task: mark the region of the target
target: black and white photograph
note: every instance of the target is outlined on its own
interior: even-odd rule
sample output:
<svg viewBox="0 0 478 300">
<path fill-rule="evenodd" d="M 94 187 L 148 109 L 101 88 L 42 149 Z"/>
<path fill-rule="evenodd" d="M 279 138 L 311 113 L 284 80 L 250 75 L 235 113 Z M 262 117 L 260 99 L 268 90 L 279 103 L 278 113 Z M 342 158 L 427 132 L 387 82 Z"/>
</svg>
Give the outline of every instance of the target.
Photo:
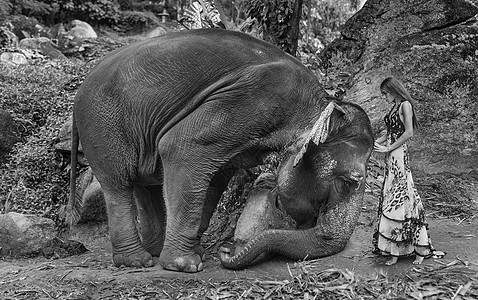
<svg viewBox="0 0 478 300">
<path fill-rule="evenodd" d="M 211 300 L 260 299 L 340 299 L 461 300 L 478 299 L 478 0 L 0 0 L 0 299 L 144 300 L 151 299 Z"/>
</svg>

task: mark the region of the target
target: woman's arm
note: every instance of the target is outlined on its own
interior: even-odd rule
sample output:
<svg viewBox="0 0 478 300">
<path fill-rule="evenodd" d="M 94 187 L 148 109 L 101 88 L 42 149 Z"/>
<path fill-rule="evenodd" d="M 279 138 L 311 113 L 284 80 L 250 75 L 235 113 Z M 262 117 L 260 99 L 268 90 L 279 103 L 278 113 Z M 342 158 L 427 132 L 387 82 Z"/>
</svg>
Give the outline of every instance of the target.
<svg viewBox="0 0 478 300">
<path fill-rule="evenodd" d="M 376 139 L 375 142 L 376 143 L 380 144 L 386 141 L 387 137 L 387 133 L 385 132 L 382 136 Z"/>
<path fill-rule="evenodd" d="M 413 110 L 410 102 L 406 101 L 400 105 L 400 111 L 403 116 L 402 122 L 404 123 L 405 130 L 403 134 L 392 144 L 388 146 L 375 147 L 375 151 L 380 152 L 389 152 L 394 150 L 399 147 L 413 136 L 414 132 L 413 131 Z"/>
</svg>

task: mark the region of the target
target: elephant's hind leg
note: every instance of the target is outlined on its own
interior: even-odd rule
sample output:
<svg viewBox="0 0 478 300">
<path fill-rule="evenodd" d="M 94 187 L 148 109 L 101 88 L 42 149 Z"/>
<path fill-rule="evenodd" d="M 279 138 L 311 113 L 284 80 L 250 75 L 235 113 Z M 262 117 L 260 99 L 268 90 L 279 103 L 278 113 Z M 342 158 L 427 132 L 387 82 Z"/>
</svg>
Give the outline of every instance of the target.
<svg viewBox="0 0 478 300">
<path fill-rule="evenodd" d="M 137 202 L 143 247 L 153 256 L 159 256 L 162 250 L 164 242 L 166 225 L 166 210 L 163 197 L 162 185 L 148 186 L 143 186 L 135 185 L 134 190 L 135 198 Z"/>
<path fill-rule="evenodd" d="M 133 199 L 133 189 L 128 187 L 121 188 L 111 186 L 98 178 L 103 190 L 107 207 L 110 237 L 113 248 L 113 260 L 116 266 L 141 267 L 150 267 L 154 265 L 151 254 L 146 252 L 140 240 L 135 221 L 135 212 L 136 208 Z"/>
</svg>

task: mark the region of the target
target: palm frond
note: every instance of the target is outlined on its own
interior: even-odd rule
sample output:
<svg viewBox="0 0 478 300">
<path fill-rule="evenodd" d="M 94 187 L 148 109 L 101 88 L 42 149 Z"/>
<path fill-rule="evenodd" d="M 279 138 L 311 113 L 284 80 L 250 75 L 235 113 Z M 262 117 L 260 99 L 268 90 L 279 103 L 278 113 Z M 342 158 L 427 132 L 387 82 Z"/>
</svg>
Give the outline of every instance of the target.
<svg viewBox="0 0 478 300">
<path fill-rule="evenodd" d="M 185 11 L 182 18 L 178 21 L 187 29 L 212 28 L 225 28 L 221 21 L 219 11 L 215 8 L 213 4 L 205 0 L 197 0 L 190 5 Z"/>
</svg>

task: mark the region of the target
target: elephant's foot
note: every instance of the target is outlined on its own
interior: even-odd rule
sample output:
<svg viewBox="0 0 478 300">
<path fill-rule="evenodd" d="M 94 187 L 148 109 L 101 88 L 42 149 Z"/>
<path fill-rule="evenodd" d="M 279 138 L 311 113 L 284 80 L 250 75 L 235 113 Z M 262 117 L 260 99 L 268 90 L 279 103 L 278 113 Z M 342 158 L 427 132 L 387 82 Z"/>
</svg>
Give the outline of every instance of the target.
<svg viewBox="0 0 478 300">
<path fill-rule="evenodd" d="M 157 241 L 143 241 L 143 246 L 145 250 L 153 256 L 155 257 L 159 257 L 162 251 L 163 246 L 162 243 L 161 243 Z"/>
<path fill-rule="evenodd" d="M 148 252 L 144 251 L 143 251 L 136 253 L 132 254 L 128 254 L 118 253 L 113 255 L 113 260 L 115 265 L 118 267 L 124 266 L 129 267 L 138 267 L 136 268 L 145 267 L 152 267 L 154 264 L 152 256 Z"/>
<path fill-rule="evenodd" d="M 189 253 L 178 254 L 177 251 L 170 251 L 163 249 L 159 260 L 160 264 L 163 268 L 168 270 L 181 272 L 192 273 L 199 272 L 203 270 L 202 256 L 193 251 Z"/>
<path fill-rule="evenodd" d="M 199 245 L 194 246 L 193 249 L 194 253 L 195 253 L 200 256 L 202 262 L 205 262 L 206 260 L 206 254 L 202 246 L 198 244 Z"/>
</svg>

